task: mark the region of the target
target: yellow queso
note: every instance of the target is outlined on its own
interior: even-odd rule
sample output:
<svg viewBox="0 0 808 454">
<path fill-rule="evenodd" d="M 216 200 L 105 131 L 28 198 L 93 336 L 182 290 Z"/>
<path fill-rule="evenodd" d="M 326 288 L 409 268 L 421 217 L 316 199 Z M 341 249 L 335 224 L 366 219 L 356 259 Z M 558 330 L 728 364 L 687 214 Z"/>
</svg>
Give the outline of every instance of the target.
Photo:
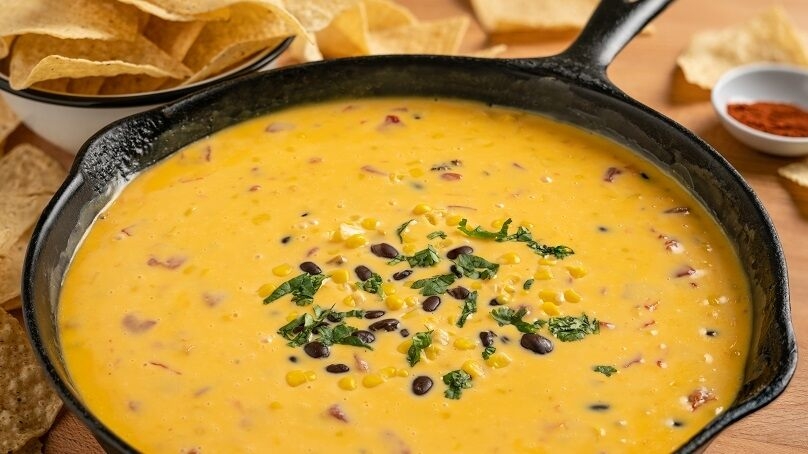
<svg viewBox="0 0 808 454">
<path fill-rule="evenodd" d="M 61 346 L 73 380 L 88 408 L 117 434 L 139 451 L 177 453 L 256 452 L 438 453 L 455 452 L 664 452 L 678 448 L 732 402 L 741 384 L 751 331 L 748 283 L 730 243 L 704 208 L 678 184 L 644 159 L 603 138 L 526 113 L 452 100 L 379 99 L 335 102 L 289 109 L 238 125 L 186 147 L 134 178 L 98 217 L 73 258 L 61 292 L 59 320 Z"/>
</svg>

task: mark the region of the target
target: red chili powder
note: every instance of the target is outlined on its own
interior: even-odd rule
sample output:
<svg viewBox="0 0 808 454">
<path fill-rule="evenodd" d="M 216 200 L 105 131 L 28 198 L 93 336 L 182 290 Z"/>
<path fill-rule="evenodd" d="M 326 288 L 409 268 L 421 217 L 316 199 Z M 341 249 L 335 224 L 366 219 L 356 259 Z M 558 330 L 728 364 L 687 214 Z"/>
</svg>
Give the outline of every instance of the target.
<svg viewBox="0 0 808 454">
<path fill-rule="evenodd" d="M 727 105 L 728 114 L 745 125 L 761 131 L 782 136 L 793 137 L 808 137 L 808 112 L 792 104 L 769 102 L 757 102 L 749 104 L 735 103 Z"/>
</svg>

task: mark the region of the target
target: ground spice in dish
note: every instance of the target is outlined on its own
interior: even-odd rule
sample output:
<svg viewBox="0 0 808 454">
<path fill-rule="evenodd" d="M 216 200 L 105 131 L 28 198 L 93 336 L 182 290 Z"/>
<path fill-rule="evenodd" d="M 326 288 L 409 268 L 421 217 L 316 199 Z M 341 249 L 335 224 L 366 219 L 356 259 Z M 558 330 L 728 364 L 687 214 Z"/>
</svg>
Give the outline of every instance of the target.
<svg viewBox="0 0 808 454">
<path fill-rule="evenodd" d="M 764 132 L 789 137 L 808 137 L 808 112 L 792 104 L 768 102 L 757 102 L 748 104 L 740 103 L 728 104 L 727 109 L 728 114 L 745 125 Z"/>
</svg>

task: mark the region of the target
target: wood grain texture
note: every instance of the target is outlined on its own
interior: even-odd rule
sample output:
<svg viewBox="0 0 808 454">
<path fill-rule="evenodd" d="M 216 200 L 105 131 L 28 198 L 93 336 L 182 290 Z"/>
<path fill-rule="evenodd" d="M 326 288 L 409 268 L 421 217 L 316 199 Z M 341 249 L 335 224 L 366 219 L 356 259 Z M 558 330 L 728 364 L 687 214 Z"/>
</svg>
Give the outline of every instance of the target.
<svg viewBox="0 0 808 454">
<path fill-rule="evenodd" d="M 758 0 L 678 0 L 654 22 L 656 29 L 654 33 L 636 38 L 617 58 L 609 70 L 610 78 L 627 93 L 692 130 L 712 145 L 738 170 L 757 193 L 773 220 L 784 247 L 789 268 L 793 317 L 799 349 L 808 352 L 808 247 L 805 243 L 808 232 L 808 217 L 803 217 L 793 199 L 778 180 L 776 169 L 795 160 L 772 157 L 755 152 L 734 139 L 720 126 L 709 102 L 709 92 L 688 85 L 675 67 L 675 60 L 694 32 L 737 24 L 775 3 Z M 708 448 L 708 454 L 749 453 L 773 454 L 808 452 L 808 396 L 808 362 L 802 360 L 787 391 L 769 406 L 745 418 L 722 433 Z M 507 57 L 533 57 L 553 54 L 565 48 L 575 36 L 569 33 L 548 35 L 532 34 L 487 37 L 473 19 L 462 49 L 466 53 L 497 43 L 508 44 Z M 98 446 L 86 430 L 73 417 L 63 416 L 45 441 L 47 453 L 97 452 Z M 459 15 L 473 16 L 467 0 L 398 0 L 423 20 L 436 19 Z M 804 0 L 780 0 L 777 4 L 782 5 L 799 28 L 808 33 L 808 3 Z M 44 144 L 27 130 L 16 132 L 11 142 L 35 140 L 66 163 L 71 158 L 52 145 Z"/>
</svg>

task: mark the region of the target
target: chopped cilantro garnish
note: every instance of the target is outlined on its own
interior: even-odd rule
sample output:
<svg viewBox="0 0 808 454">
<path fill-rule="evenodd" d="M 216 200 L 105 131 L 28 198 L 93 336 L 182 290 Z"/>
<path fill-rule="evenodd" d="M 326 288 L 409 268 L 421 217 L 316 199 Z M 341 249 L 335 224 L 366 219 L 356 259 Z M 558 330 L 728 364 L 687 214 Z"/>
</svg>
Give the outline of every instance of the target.
<svg viewBox="0 0 808 454">
<path fill-rule="evenodd" d="M 396 233 L 401 243 L 405 243 L 403 239 L 402 234 L 409 224 L 415 221 L 414 219 L 411 219 L 402 224 L 396 229 Z"/>
<path fill-rule="evenodd" d="M 318 340 L 326 345 L 341 344 L 357 346 L 371 349 L 373 348 L 352 334 L 358 330 L 341 321 L 348 317 L 363 318 L 365 311 L 361 310 L 354 310 L 346 312 L 341 312 L 314 306 L 314 316 L 307 313 L 300 316 L 285 325 L 278 330 L 279 334 L 289 341 L 287 345 L 294 347 L 302 346 L 309 342 L 313 334 L 319 335 Z M 338 320 L 339 324 L 332 326 L 328 325 L 328 320 Z"/>
<path fill-rule="evenodd" d="M 426 249 L 416 252 L 413 256 L 405 257 L 411 267 L 429 267 L 433 266 L 439 262 L 440 258 L 437 251 L 431 244 Z"/>
<path fill-rule="evenodd" d="M 503 306 L 495 308 L 491 312 L 491 316 L 500 326 L 504 326 L 510 324 L 515 326 L 518 331 L 529 334 L 537 332 L 546 322 L 542 320 L 535 320 L 533 323 L 524 321 L 523 318 L 527 313 L 527 308 L 521 307 L 515 311 L 508 307 Z"/>
<path fill-rule="evenodd" d="M 595 318 L 590 319 L 585 313 L 579 317 L 567 316 L 550 318 L 548 326 L 551 333 L 561 341 L 566 342 L 577 341 L 583 339 L 586 335 L 599 333 L 599 323 Z"/>
<path fill-rule="evenodd" d="M 608 377 L 609 377 L 614 374 L 617 373 L 617 369 L 615 367 L 607 365 L 597 365 L 592 368 L 593 371 L 601 373 Z"/>
<path fill-rule="evenodd" d="M 467 254 L 460 254 L 453 262 L 464 276 L 474 279 L 488 280 L 495 276 L 499 268 L 499 264 L 493 263 L 475 255 Z"/>
<path fill-rule="evenodd" d="M 298 317 L 285 325 L 278 330 L 278 334 L 279 334 L 289 341 L 287 345 L 294 347 L 302 346 L 308 342 L 312 331 L 320 322 L 307 313 L 299 317 Z"/>
<path fill-rule="evenodd" d="M 534 282 L 534 279 L 527 279 L 523 284 L 523 289 L 525 290 L 529 290 L 532 286 Z"/>
<path fill-rule="evenodd" d="M 527 243 L 527 246 L 537 254 L 543 256 L 550 255 L 554 256 L 559 259 L 563 259 L 570 255 L 574 254 L 574 252 L 570 247 L 562 245 L 556 246 L 549 246 L 538 243 L 533 241 Z"/>
<path fill-rule="evenodd" d="M 562 259 L 575 253 L 570 247 L 562 245 L 556 246 L 550 246 L 539 243 L 533 239 L 532 234 L 529 229 L 520 226 L 514 234 L 508 236 L 508 229 L 512 221 L 509 217 L 503 224 L 499 232 L 487 231 L 478 226 L 471 231 L 467 226 L 467 219 L 462 219 L 458 225 L 458 229 L 470 237 L 484 239 L 492 239 L 498 242 L 514 241 L 526 243 L 527 246 L 537 254 L 542 256 L 551 255 L 559 259 Z"/>
<path fill-rule="evenodd" d="M 485 360 L 489 359 L 492 354 L 496 352 L 496 347 L 490 346 L 489 347 L 485 347 L 482 353 L 482 358 Z"/>
<path fill-rule="evenodd" d="M 468 296 L 463 302 L 461 314 L 456 324 L 459 327 L 463 327 L 468 317 L 472 314 L 477 312 L 477 291 L 472 291 Z"/>
<path fill-rule="evenodd" d="M 386 297 L 382 288 L 383 279 L 379 274 L 374 272 L 368 279 L 358 284 L 359 288 L 360 288 L 369 293 L 378 294 L 380 298 Z"/>
<path fill-rule="evenodd" d="M 501 227 L 500 231 L 496 232 L 484 230 L 480 225 L 471 230 L 467 226 L 467 219 L 463 218 L 458 225 L 458 229 L 468 236 L 473 238 L 488 239 L 494 239 L 498 241 L 503 241 L 507 234 L 508 229 L 511 222 L 511 219 L 506 220 Z"/>
<path fill-rule="evenodd" d="M 372 351 L 372 347 L 368 344 L 364 342 L 358 337 L 353 335 L 358 330 L 355 328 L 341 322 L 333 326 L 321 326 L 317 329 L 319 336 L 318 340 L 327 346 L 335 344 L 349 345 L 366 348 Z"/>
<path fill-rule="evenodd" d="M 453 399 L 459 399 L 462 393 L 463 389 L 468 389 L 472 387 L 472 377 L 466 372 L 460 369 L 449 372 L 443 376 L 443 381 L 448 387 L 444 394 L 446 398 Z"/>
<path fill-rule="evenodd" d="M 419 332 L 415 334 L 412 339 L 412 343 L 407 352 L 407 360 L 410 366 L 413 366 L 421 360 L 421 352 L 431 345 L 432 337 L 431 339 L 432 331 Z"/>
<path fill-rule="evenodd" d="M 447 238 L 447 234 L 445 232 L 441 231 L 436 231 L 427 235 L 427 239 L 431 240 L 437 238 L 445 239 Z"/>
<path fill-rule="evenodd" d="M 315 318 L 319 320 L 322 320 L 328 317 L 329 321 L 333 321 L 338 322 L 350 317 L 359 318 L 363 318 L 365 314 L 365 311 L 361 309 L 356 309 L 345 312 L 334 311 L 333 308 L 329 309 L 314 305 L 313 310 Z"/>
<path fill-rule="evenodd" d="M 290 293 L 292 294 L 292 301 L 299 306 L 304 306 L 313 302 L 313 297 L 327 276 L 323 274 L 310 275 L 306 272 L 283 283 L 268 296 L 263 301 L 264 305 L 270 303 Z"/>
<path fill-rule="evenodd" d="M 455 282 L 455 276 L 452 274 L 446 274 L 442 275 L 438 275 L 433 277 L 418 280 L 412 283 L 411 288 L 416 289 L 421 289 L 421 294 L 425 296 L 438 295 L 445 293 L 450 285 Z"/>
</svg>

